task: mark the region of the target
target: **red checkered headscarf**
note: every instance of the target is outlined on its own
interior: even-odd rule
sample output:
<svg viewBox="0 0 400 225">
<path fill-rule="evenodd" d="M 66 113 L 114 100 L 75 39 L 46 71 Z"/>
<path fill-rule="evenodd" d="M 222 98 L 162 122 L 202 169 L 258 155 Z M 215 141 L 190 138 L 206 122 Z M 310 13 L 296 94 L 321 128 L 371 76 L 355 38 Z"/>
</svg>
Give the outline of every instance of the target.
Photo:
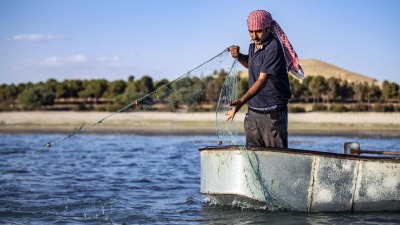
<svg viewBox="0 0 400 225">
<path fill-rule="evenodd" d="M 276 21 L 272 19 L 272 17 L 270 13 L 264 10 L 257 10 L 250 13 L 248 17 L 247 23 L 249 31 L 254 31 L 264 29 L 272 26 L 271 32 L 280 42 L 284 51 L 285 61 L 286 59 L 287 70 L 297 77 L 301 79 L 304 77 L 304 73 L 299 63 L 297 55 L 289 41 L 286 35 Z"/>
</svg>

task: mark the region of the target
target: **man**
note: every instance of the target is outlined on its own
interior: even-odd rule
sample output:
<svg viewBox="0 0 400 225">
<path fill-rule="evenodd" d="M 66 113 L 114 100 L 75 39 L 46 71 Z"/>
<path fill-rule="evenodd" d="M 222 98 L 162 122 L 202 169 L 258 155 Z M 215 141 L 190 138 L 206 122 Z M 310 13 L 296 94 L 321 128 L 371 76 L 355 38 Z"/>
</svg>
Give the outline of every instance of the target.
<svg viewBox="0 0 400 225">
<path fill-rule="evenodd" d="M 247 21 L 249 33 L 253 43 L 249 45 L 249 55 L 244 55 L 239 52 L 239 46 L 233 46 L 231 50 L 232 57 L 236 58 L 244 67 L 248 68 L 249 78 L 249 90 L 239 99 L 230 104 L 233 108 L 226 113 L 227 120 L 232 121 L 237 111 L 246 103 L 248 104 L 248 112 L 245 118 L 244 126 L 246 134 L 246 145 L 249 147 L 267 147 L 288 148 L 288 122 L 287 107 L 288 101 L 291 97 L 290 86 L 288 76 L 288 71 L 300 78 L 304 76 L 296 54 L 288 40 L 285 34 L 277 23 L 272 18 L 271 14 L 264 10 L 257 10 L 250 13 Z"/>
</svg>

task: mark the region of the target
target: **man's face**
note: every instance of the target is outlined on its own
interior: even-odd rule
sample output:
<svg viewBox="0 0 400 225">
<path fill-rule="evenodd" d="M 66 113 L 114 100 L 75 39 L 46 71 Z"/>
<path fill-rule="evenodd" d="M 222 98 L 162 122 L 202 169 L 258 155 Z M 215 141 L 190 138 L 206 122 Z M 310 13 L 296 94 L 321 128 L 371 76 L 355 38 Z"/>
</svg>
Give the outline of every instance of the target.
<svg viewBox="0 0 400 225">
<path fill-rule="evenodd" d="M 263 43 L 267 40 L 270 30 L 270 28 L 265 28 L 267 29 L 264 29 L 252 31 L 249 30 L 249 33 L 251 38 L 256 45 L 259 45 Z"/>
</svg>

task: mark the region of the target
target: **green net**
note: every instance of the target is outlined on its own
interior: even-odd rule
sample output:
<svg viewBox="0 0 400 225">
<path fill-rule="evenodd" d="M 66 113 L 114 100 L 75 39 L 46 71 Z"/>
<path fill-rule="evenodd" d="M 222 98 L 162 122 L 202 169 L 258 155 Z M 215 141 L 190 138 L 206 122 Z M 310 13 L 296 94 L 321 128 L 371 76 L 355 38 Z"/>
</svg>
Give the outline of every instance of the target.
<svg viewBox="0 0 400 225">
<path fill-rule="evenodd" d="M 216 137 L 216 144 L 223 145 L 235 145 L 243 157 L 245 171 L 248 175 L 247 181 L 254 190 L 250 191 L 261 193 L 269 204 L 270 209 L 278 208 L 284 205 L 283 201 L 276 199 L 270 190 L 262 185 L 262 180 L 258 170 L 258 163 L 256 154 L 246 148 L 241 132 L 243 125 L 244 109 L 238 113 L 233 121 L 227 121 L 225 115 L 231 108 L 229 104 L 240 97 L 243 93 L 243 81 L 240 77 L 238 62 L 231 55 L 228 48 L 202 64 L 170 82 L 166 82 L 155 88 L 150 85 L 148 80 L 144 79 L 139 82 L 128 84 L 128 93 L 122 98 L 117 98 L 116 102 L 122 105 L 113 112 L 108 114 L 101 118 L 90 118 L 80 124 L 76 124 L 70 133 L 58 139 L 44 144 L 30 154 L 16 161 L 8 163 L 1 171 L 2 173 L 30 158 L 36 154 L 83 133 L 100 132 L 107 130 L 114 130 L 114 133 L 123 133 L 128 132 L 140 135 L 152 135 L 163 136 L 181 134 L 188 134 L 205 133 L 214 130 Z M 141 96 L 130 90 L 144 90 L 148 93 Z M 211 114 L 214 118 L 208 118 Z M 90 123 L 91 119 L 95 121 Z"/>
<path fill-rule="evenodd" d="M 63 137 L 44 144 L 30 154 L 16 161 L 8 163 L 1 171 L 2 173 L 37 154 L 79 134 L 86 133 L 98 133 L 113 130 L 113 133 L 131 133 L 139 135 L 155 135 L 160 136 L 182 134 L 199 134 L 210 133 L 214 128 L 218 137 L 226 144 L 237 142 L 236 122 L 227 123 L 223 116 L 230 102 L 237 97 L 236 87 L 238 73 L 236 60 L 231 56 L 228 48 L 220 53 L 193 69 L 173 80 L 160 85 L 155 89 L 148 80 L 143 79 L 139 82 L 129 82 L 124 96 L 117 97 L 113 107 L 117 109 L 101 118 L 89 118 L 76 124 L 72 123 L 71 132 Z M 208 117 L 216 110 L 217 120 Z M 144 90 L 149 93 L 140 96 L 139 90 Z"/>
</svg>

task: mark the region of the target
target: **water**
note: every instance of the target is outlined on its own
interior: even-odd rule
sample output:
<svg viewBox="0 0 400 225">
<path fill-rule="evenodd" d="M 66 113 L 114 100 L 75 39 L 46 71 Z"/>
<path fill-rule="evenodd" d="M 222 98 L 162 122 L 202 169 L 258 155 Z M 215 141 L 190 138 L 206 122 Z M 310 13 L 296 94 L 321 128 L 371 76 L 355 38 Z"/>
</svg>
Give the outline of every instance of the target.
<svg viewBox="0 0 400 225">
<path fill-rule="evenodd" d="M 98 135 L 90 134 L 77 136 L 62 142 L 21 162 L 0 175 L 0 224 L 152 224 L 318 224 L 322 223 L 333 224 L 400 224 L 400 213 L 321 213 L 315 214 L 284 212 L 271 212 L 262 210 L 242 209 L 225 206 L 210 205 L 199 192 L 200 186 L 200 155 L 197 148 L 216 144 L 216 138 L 211 136 L 145 136 L 119 135 Z M 288 145 L 292 148 L 343 152 L 343 142 L 358 141 L 363 149 L 388 150 L 400 149 L 400 138 L 386 138 L 327 136 L 290 136 Z M 63 137 L 63 135 L 33 134 L 0 134 L 0 169 L 4 169 L 7 163 L 20 159 L 40 148 L 47 143 Z"/>
</svg>

